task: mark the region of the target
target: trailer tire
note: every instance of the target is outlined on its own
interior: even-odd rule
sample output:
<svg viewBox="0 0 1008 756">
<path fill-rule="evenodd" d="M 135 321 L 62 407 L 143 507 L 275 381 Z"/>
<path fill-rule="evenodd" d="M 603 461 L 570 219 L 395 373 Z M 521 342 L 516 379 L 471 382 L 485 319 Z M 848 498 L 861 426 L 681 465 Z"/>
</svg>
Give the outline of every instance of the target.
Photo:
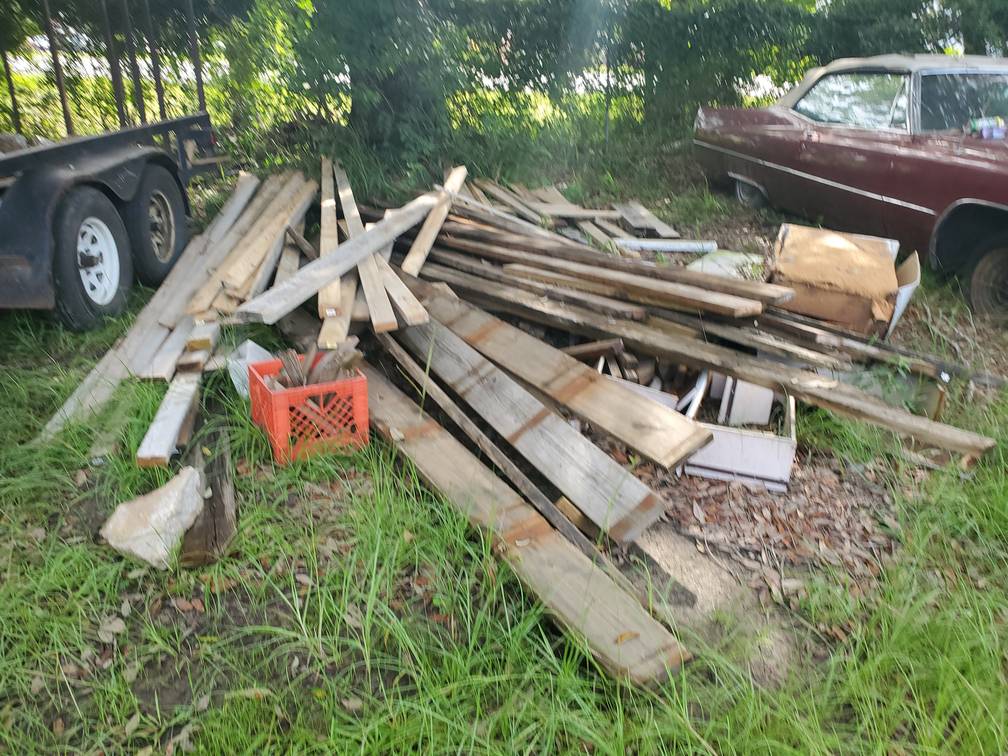
<svg viewBox="0 0 1008 756">
<path fill-rule="evenodd" d="M 168 274 L 188 242 L 189 236 L 183 195 L 175 177 L 164 167 L 154 164 L 147 164 L 137 194 L 123 209 L 123 215 L 133 247 L 133 257 L 137 278 L 146 286 L 158 287 Z"/>
<path fill-rule="evenodd" d="M 82 331 L 97 327 L 105 318 L 116 316 L 124 310 L 133 278 L 133 268 L 128 234 L 115 206 L 102 192 L 87 186 L 79 186 L 70 190 L 61 201 L 55 213 L 53 274 L 56 293 L 56 312 L 62 322 L 71 330 Z"/>
</svg>

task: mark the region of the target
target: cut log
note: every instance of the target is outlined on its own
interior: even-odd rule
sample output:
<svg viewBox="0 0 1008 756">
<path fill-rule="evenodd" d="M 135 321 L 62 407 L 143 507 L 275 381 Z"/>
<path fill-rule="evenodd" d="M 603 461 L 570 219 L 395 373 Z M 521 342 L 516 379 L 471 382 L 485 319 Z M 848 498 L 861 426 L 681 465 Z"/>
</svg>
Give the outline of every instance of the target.
<svg viewBox="0 0 1008 756">
<path fill-rule="evenodd" d="M 458 166 L 453 169 L 445 181 L 444 191 L 439 192 L 438 201 L 411 244 L 410 248 L 401 265 L 402 270 L 411 275 L 416 276 L 422 267 L 432 247 L 451 208 L 451 192 L 460 192 L 464 185 L 467 174 L 466 166 Z"/>
<path fill-rule="evenodd" d="M 452 332 L 432 318 L 429 324 L 400 331 L 402 341 L 422 361 L 430 360 L 430 368 L 521 454 L 616 542 L 631 542 L 664 512 L 665 505 L 657 495 L 517 383 Z"/>
<path fill-rule="evenodd" d="M 235 317 L 244 322 L 255 322 L 274 323 L 281 317 L 290 312 L 326 285 L 351 269 L 362 259 L 386 247 L 405 231 L 422 221 L 436 202 L 437 194 L 428 193 L 413 200 L 393 215 L 376 223 L 372 229 L 357 237 L 351 239 L 341 246 L 340 254 L 322 257 L 303 266 L 295 275 L 239 307 Z"/>
<path fill-rule="evenodd" d="M 561 535 L 471 453 L 374 369 L 366 365 L 371 425 L 413 463 L 420 475 L 477 527 L 487 532 L 500 543 L 496 553 L 506 560 L 522 582 L 536 594 L 548 612 L 572 633 L 584 638 L 592 654 L 609 673 L 644 686 L 660 684 L 681 667 L 690 655 L 662 625 L 645 612 L 637 600 L 617 587 L 608 576 Z"/>
<path fill-rule="evenodd" d="M 154 418 L 137 451 L 137 464 L 142 467 L 167 466 L 172 456 L 176 451 L 180 433 L 188 417 L 193 411 L 199 401 L 200 387 L 200 374 L 180 374 L 173 379 Z"/>
<path fill-rule="evenodd" d="M 610 434 L 648 458 L 666 467 L 672 467 L 710 441 L 711 434 L 677 412 L 663 408 L 612 382 L 582 363 L 521 330 L 462 301 L 431 292 L 422 298 L 431 315 L 485 356 L 594 425 Z"/>
</svg>

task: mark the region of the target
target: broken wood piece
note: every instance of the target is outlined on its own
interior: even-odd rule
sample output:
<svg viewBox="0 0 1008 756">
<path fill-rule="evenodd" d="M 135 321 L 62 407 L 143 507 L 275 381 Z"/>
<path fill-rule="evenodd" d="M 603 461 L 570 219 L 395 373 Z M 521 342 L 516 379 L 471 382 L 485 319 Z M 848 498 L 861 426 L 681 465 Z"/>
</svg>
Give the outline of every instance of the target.
<svg viewBox="0 0 1008 756">
<path fill-rule="evenodd" d="M 584 638 L 592 654 L 609 673 L 641 685 L 660 685 L 690 657 L 666 628 L 645 612 L 637 599 L 622 590 L 567 539 L 552 529 L 548 523 L 450 434 L 423 412 L 376 370 L 366 365 L 371 425 L 413 463 L 421 476 L 475 525 L 497 539 L 501 547 L 494 551 L 507 561 L 521 581 L 535 593 L 549 613 L 571 632 Z"/>
<path fill-rule="evenodd" d="M 101 535 L 112 547 L 124 555 L 138 559 L 158 569 L 165 570 L 186 530 L 192 526 L 204 505 L 204 483 L 198 470 L 188 465 L 163 486 L 147 494 L 119 504 L 101 529 Z"/>
<path fill-rule="evenodd" d="M 137 452 L 137 464 L 142 467 L 166 466 L 177 449 L 179 436 L 187 417 L 199 401 L 201 378 L 199 374 L 180 374 L 172 380 L 154 418 L 143 439 Z"/>
<path fill-rule="evenodd" d="M 485 193 L 507 206 L 519 217 L 533 224 L 540 224 L 542 220 L 541 215 L 528 207 L 517 195 L 492 181 L 482 179 L 478 179 L 473 182 Z"/>
<path fill-rule="evenodd" d="M 624 344 L 620 338 L 591 341 L 581 344 L 562 348 L 559 350 L 570 356 L 583 361 L 593 361 L 603 356 L 609 356 L 621 353 L 624 349 Z"/>
<path fill-rule="evenodd" d="M 408 326 L 424 324 L 430 320 L 427 311 L 411 291 L 402 281 L 387 260 L 380 255 L 375 255 L 376 262 L 384 286 L 391 302 L 402 322 Z"/>
<path fill-rule="evenodd" d="M 208 349 L 200 349 L 198 350 L 184 352 L 178 359 L 176 363 L 176 369 L 177 373 L 200 373 L 213 353 Z"/>
<path fill-rule="evenodd" d="M 680 235 L 670 226 L 659 219 L 649 210 L 636 200 L 632 200 L 624 203 L 613 203 L 613 207 L 625 223 L 637 233 L 643 235 L 652 235 L 667 238 L 676 238 Z"/>
<path fill-rule="evenodd" d="M 195 325 L 190 332 L 185 344 L 187 351 L 208 350 L 213 350 L 217 343 L 220 333 L 221 327 L 218 322 L 209 322 Z"/>
<path fill-rule="evenodd" d="M 194 327 L 194 322 L 192 316 L 185 316 L 178 323 L 169 336 L 165 340 L 149 364 L 143 369 L 135 374 L 136 378 L 156 380 L 170 381 L 176 372 L 176 363 L 185 350 L 190 333 Z"/>
<path fill-rule="evenodd" d="M 451 208 L 452 201 L 450 192 L 460 192 L 464 185 L 467 174 L 465 165 L 454 167 L 444 183 L 445 190 L 439 193 L 437 203 L 428 216 L 420 230 L 414 239 L 400 267 L 405 272 L 414 276 L 418 275 L 432 247 Z"/>
<path fill-rule="evenodd" d="M 418 358 L 429 362 L 430 368 L 521 454 L 614 540 L 621 543 L 632 541 L 664 512 L 664 504 L 658 496 L 565 421 L 450 330 L 433 318 L 430 323 L 401 330 L 401 339 Z M 426 300 L 430 312 L 433 298 Z"/>
<path fill-rule="evenodd" d="M 319 251 L 303 236 L 301 231 L 293 226 L 289 225 L 286 230 L 287 236 L 307 259 L 312 260 L 319 258 Z"/>
<path fill-rule="evenodd" d="M 297 307 L 324 286 L 350 270 L 359 260 L 380 250 L 390 244 L 402 233 L 420 222 L 435 204 L 437 195 L 429 192 L 413 200 L 394 214 L 375 223 L 371 230 L 350 239 L 342 246 L 339 254 L 322 257 L 305 265 L 293 276 L 239 307 L 235 315 L 243 322 L 262 322 L 271 324 Z"/>
<path fill-rule="evenodd" d="M 180 554 L 180 564 L 189 567 L 211 564 L 225 555 L 237 532 L 237 512 L 234 485 L 231 473 L 231 460 L 228 433 L 226 428 L 215 426 L 201 438 L 201 442 L 193 451 L 194 467 L 203 474 L 204 492 L 209 494 L 195 520 L 184 534 Z"/>
</svg>

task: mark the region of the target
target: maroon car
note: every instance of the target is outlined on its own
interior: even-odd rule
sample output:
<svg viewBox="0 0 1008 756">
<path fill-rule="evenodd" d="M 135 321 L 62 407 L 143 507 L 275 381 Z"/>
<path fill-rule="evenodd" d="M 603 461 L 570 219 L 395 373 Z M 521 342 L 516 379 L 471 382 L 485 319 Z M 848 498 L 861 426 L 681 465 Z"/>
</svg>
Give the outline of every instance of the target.
<svg viewBox="0 0 1008 756">
<path fill-rule="evenodd" d="M 1000 317 L 1008 316 L 1008 143 L 996 117 L 1008 120 L 1008 60 L 968 56 L 881 56 L 867 59 L 844 59 L 810 71 L 801 83 L 772 106 L 763 108 L 702 108 L 697 115 L 694 141 L 696 156 L 711 180 L 733 179 L 738 200 L 752 206 L 768 202 L 834 228 L 897 238 L 906 250 L 926 251 L 932 268 L 961 276 L 975 310 Z"/>
</svg>

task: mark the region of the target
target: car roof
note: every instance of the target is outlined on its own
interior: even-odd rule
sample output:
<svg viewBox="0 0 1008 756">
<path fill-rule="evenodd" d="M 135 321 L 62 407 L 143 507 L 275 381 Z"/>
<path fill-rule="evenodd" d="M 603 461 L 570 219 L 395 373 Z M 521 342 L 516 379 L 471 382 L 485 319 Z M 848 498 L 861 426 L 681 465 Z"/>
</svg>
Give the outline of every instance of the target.
<svg viewBox="0 0 1008 756">
<path fill-rule="evenodd" d="M 913 73 L 923 71 L 946 70 L 960 71 L 1002 69 L 1008 72 L 1008 58 L 971 55 L 954 56 L 929 54 L 909 55 L 890 54 L 860 58 L 844 58 L 835 60 L 825 66 L 813 68 L 807 71 L 802 81 L 779 100 L 778 104 L 790 107 L 817 81 L 827 74 L 853 70 L 875 70 L 902 73 Z"/>
</svg>

